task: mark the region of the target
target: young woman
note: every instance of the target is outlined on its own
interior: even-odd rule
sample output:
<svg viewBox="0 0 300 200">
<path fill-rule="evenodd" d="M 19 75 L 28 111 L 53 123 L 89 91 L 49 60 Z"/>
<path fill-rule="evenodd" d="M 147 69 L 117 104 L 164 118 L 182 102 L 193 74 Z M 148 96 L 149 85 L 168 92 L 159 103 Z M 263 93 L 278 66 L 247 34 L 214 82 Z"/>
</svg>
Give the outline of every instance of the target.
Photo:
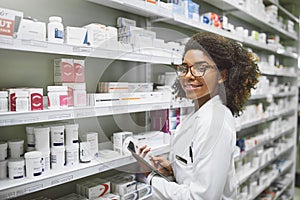
<svg viewBox="0 0 300 200">
<path fill-rule="evenodd" d="M 177 88 L 180 94 L 182 90 L 187 98 L 194 100 L 195 106 L 194 112 L 184 119 L 178 127 L 171 144 L 171 149 L 168 161 L 162 157 L 152 157 L 152 164 L 163 174 L 169 176 L 174 176 L 175 182 L 169 182 L 154 173 L 147 174 L 147 181 L 152 185 L 154 194 L 158 199 L 179 200 L 187 199 L 204 200 L 236 199 L 236 181 L 233 155 L 236 143 L 236 135 L 234 117 L 240 115 L 245 103 L 250 96 L 250 91 L 258 81 L 259 70 L 253 59 L 252 54 L 239 44 L 233 41 L 212 33 L 198 33 L 189 40 L 186 45 L 182 63 L 176 67 L 180 84 Z M 149 152 L 150 148 L 142 146 L 139 153 L 144 156 Z"/>
</svg>

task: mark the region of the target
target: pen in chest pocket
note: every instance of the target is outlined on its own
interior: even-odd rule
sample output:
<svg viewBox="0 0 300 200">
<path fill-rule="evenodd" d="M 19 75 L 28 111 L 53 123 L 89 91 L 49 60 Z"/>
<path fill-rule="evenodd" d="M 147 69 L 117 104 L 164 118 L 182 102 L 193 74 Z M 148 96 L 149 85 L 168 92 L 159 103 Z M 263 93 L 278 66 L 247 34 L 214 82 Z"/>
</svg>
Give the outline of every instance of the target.
<svg viewBox="0 0 300 200">
<path fill-rule="evenodd" d="M 191 145 L 189 147 L 189 154 L 191 161 L 192 164 L 193 162 L 193 149 L 192 149 L 193 147 L 193 143 L 191 143 Z"/>
</svg>

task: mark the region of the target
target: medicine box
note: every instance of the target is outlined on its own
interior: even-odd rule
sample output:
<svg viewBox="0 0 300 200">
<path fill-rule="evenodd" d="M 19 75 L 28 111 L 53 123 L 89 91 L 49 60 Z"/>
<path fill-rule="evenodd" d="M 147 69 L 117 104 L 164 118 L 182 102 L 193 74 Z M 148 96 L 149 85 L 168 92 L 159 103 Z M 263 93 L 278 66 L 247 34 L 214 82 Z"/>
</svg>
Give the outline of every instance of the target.
<svg viewBox="0 0 300 200">
<path fill-rule="evenodd" d="M 46 41 L 46 23 L 33 20 L 34 19 L 23 19 L 22 18 L 20 27 L 19 29 L 18 38 L 25 40 L 31 40 L 42 41 Z"/>
<path fill-rule="evenodd" d="M 61 83 L 65 82 L 67 83 L 74 82 L 74 68 L 73 59 L 69 59 L 63 58 L 61 59 L 54 59 L 54 82 L 57 83 Z"/>
<path fill-rule="evenodd" d="M 85 196 L 89 199 L 95 199 L 104 195 L 110 193 L 110 182 L 105 180 L 99 179 L 94 179 L 90 181 L 85 186 Z"/>
<path fill-rule="evenodd" d="M 87 132 L 85 133 L 84 133 L 80 135 L 82 140 L 82 141 L 89 142 L 90 146 L 90 151 L 92 159 L 93 158 L 98 158 L 98 133 L 96 132 Z"/>
<path fill-rule="evenodd" d="M 23 12 L 2 8 L 0 8 L 0 25 L 1 23 L 0 30 L 0 36 L 4 36 L 13 37 L 15 38 L 18 37 L 18 32 L 20 25 L 21 20 L 23 17 Z"/>
<path fill-rule="evenodd" d="M 113 133 L 113 146 L 114 150 L 119 152 L 122 155 L 130 154 L 130 152 L 127 148 L 128 145 L 130 141 L 133 141 L 133 133 L 131 132 L 124 132 L 126 131 L 122 132 Z"/>
<path fill-rule="evenodd" d="M 29 95 L 29 108 L 31 111 L 36 110 L 43 110 L 43 88 L 27 88 L 26 90 L 28 91 Z"/>
<path fill-rule="evenodd" d="M 81 83 L 85 82 L 85 60 L 74 59 L 73 61 L 74 71 L 74 82 L 77 83 Z"/>
<path fill-rule="evenodd" d="M 117 20 L 117 26 L 120 27 L 132 26 L 136 26 L 136 21 L 134 20 L 122 17 L 118 17 Z"/>
<path fill-rule="evenodd" d="M 78 46 L 88 45 L 88 33 L 86 28 L 76 27 L 67 26 L 65 29 L 65 37 L 64 35 L 65 42 L 66 44 Z"/>
<path fill-rule="evenodd" d="M 116 194 L 108 193 L 110 194 L 105 194 L 105 195 L 94 200 L 120 200 L 120 196 Z"/>
</svg>

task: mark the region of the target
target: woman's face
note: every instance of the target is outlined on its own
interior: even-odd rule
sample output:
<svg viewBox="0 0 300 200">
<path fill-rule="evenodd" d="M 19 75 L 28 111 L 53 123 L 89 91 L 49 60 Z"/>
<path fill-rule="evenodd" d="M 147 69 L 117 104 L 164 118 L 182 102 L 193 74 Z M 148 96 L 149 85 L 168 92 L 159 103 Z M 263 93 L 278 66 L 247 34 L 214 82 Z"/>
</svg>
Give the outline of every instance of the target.
<svg viewBox="0 0 300 200">
<path fill-rule="evenodd" d="M 195 100 L 209 97 L 209 99 L 218 94 L 218 87 L 219 73 L 217 69 L 216 64 L 200 50 L 190 50 L 186 52 L 183 62 L 184 66 L 189 66 L 189 68 L 186 74 L 180 77 L 180 83 L 186 94 L 186 97 L 189 99 Z M 207 67 L 203 76 L 195 76 L 195 67 L 192 75 L 190 66 L 196 66 L 196 65 L 201 66 Z"/>
</svg>

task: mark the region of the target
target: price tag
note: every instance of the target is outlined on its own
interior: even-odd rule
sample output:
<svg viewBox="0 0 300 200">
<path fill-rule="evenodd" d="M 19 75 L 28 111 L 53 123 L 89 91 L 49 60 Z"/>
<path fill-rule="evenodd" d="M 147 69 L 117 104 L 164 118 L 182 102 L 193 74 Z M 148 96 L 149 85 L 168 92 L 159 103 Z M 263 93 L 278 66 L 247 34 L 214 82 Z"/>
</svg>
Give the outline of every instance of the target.
<svg viewBox="0 0 300 200">
<path fill-rule="evenodd" d="M 42 188 L 43 190 L 43 184 L 38 184 L 33 186 L 32 186 L 18 190 L 16 192 L 16 196 L 19 196 L 30 193 L 41 190 Z"/>
<path fill-rule="evenodd" d="M 6 199 L 10 199 L 16 197 L 16 193 L 14 191 L 12 192 L 5 193 L 0 195 L 0 199 L 2 200 Z"/>
<path fill-rule="evenodd" d="M 32 46 L 39 47 L 44 47 L 44 48 L 48 47 L 48 43 L 42 41 L 28 40 L 22 40 L 22 45 Z"/>
<path fill-rule="evenodd" d="M 58 119 L 58 120 L 61 119 L 67 119 L 71 118 L 71 114 L 69 113 L 61 113 L 63 114 L 59 114 L 49 115 L 48 118 L 49 120 L 53 120 Z"/>
<path fill-rule="evenodd" d="M 12 45 L 14 44 L 14 42 L 13 38 L 0 37 L 0 43 Z"/>
<path fill-rule="evenodd" d="M 102 164 L 98 169 L 99 172 L 103 172 L 108 170 L 110 168 L 106 165 L 108 164 Z"/>
<path fill-rule="evenodd" d="M 31 118 L 25 118 L 19 119 L 15 119 L 11 121 L 11 124 L 16 124 L 31 123 L 38 122 L 39 121 L 39 117 L 33 117 Z"/>
<path fill-rule="evenodd" d="M 51 181 L 51 185 L 54 186 L 52 185 L 56 185 L 72 181 L 74 177 L 72 176 L 74 175 L 71 175 L 67 176 L 55 179 Z"/>
<path fill-rule="evenodd" d="M 90 53 L 92 48 L 90 47 L 73 47 L 73 52 L 77 52 Z"/>
<path fill-rule="evenodd" d="M 79 112 L 75 114 L 76 119 L 77 118 L 88 117 L 96 116 L 96 113 L 93 111 L 87 111 L 85 112 Z"/>
</svg>

